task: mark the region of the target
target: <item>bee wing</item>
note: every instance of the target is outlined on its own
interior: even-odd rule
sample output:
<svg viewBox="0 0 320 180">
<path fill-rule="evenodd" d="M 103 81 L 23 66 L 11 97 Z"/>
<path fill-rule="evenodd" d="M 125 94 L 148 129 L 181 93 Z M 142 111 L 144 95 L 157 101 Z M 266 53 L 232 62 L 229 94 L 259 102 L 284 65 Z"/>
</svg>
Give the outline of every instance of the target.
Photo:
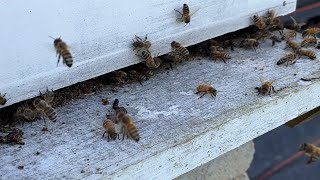
<svg viewBox="0 0 320 180">
<path fill-rule="evenodd" d="M 190 13 L 190 16 L 192 16 L 202 8 L 198 7 Z"/>
<path fill-rule="evenodd" d="M 297 24 L 297 22 L 291 15 L 290 17 L 295 25 Z"/>
</svg>

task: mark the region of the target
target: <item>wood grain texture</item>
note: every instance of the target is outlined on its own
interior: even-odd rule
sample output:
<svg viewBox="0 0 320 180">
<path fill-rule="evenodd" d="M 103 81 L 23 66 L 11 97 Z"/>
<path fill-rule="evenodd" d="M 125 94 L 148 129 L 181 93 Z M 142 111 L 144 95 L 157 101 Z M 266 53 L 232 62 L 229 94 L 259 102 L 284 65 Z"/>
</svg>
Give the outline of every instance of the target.
<svg viewBox="0 0 320 180">
<path fill-rule="evenodd" d="M 187 1 L 193 14 L 190 25 L 176 22 L 177 15 L 173 9 L 181 9 L 184 1 L 164 0 L 160 1 L 152 0 L 142 0 L 138 3 L 126 0 L 114 2 L 97 0 L 76 2 L 59 0 L 52 2 L 40 2 L 36 0 L 24 1 L 13 0 L 0 2 L 0 16 L 9 18 L 4 18 L 0 32 L 2 41 L 7 43 L 0 44 L 1 51 L 0 58 L 0 93 L 7 93 L 8 101 L 6 106 L 37 96 L 39 92 L 47 88 L 55 90 L 67 86 L 137 63 L 141 61 L 134 54 L 130 46 L 134 35 L 143 36 L 147 33 L 152 45 L 153 54 L 163 54 L 170 51 L 169 43 L 174 40 L 181 42 L 185 46 L 195 44 L 204 40 L 246 27 L 252 23 L 250 17 L 258 12 L 262 14 L 270 8 L 275 9 L 279 15 L 291 12 L 295 9 L 296 0 L 287 1 L 287 5 L 283 6 L 282 1 L 274 0 L 227 0 L 223 1 L 217 0 L 193 0 Z M 60 37 L 71 46 L 71 51 L 74 57 L 74 64 L 71 69 L 61 65 L 56 67 L 56 59 L 52 40 L 47 36 Z"/>
<path fill-rule="evenodd" d="M 232 58 L 228 64 L 222 62 L 203 59 L 185 62 L 169 71 L 164 68 L 160 69 L 153 78 L 145 82 L 143 86 L 137 83 L 127 85 L 117 93 L 113 93 L 107 88 L 83 99 L 75 100 L 70 104 L 57 109 L 59 115 L 56 123 L 49 122 L 49 133 L 42 133 L 43 122 L 39 121 L 32 124 L 25 124 L 23 128 L 26 145 L 21 147 L 4 145 L 0 147 L 1 160 L 0 165 L 0 173 L 3 179 L 59 179 L 63 178 L 110 179 L 172 179 L 225 153 L 251 140 L 320 105 L 320 81 L 301 82 L 300 78 L 315 77 L 320 76 L 320 65 L 319 60 L 300 59 L 296 64 L 289 66 L 277 66 L 276 63 L 284 53 L 284 43 L 271 47 L 271 41 L 265 41 L 257 51 L 238 49 L 231 53 Z M 103 131 L 102 124 L 105 113 L 112 107 L 100 105 L 101 98 L 108 98 L 111 102 L 115 97 L 126 107 L 135 120 L 142 139 L 137 143 L 131 140 L 107 142 L 106 138 L 102 138 Z M 260 77 L 265 80 L 276 79 L 274 86 L 279 91 L 271 96 L 258 96 L 254 88 L 260 85 Z M 194 94 L 196 87 L 201 83 L 213 84 L 219 92 L 215 100 L 208 95 L 201 98 Z M 18 165 L 25 165 L 24 170 L 17 170 Z M 320 58 L 320 51 L 316 54 Z M 38 151 L 41 155 L 34 155 Z"/>
</svg>

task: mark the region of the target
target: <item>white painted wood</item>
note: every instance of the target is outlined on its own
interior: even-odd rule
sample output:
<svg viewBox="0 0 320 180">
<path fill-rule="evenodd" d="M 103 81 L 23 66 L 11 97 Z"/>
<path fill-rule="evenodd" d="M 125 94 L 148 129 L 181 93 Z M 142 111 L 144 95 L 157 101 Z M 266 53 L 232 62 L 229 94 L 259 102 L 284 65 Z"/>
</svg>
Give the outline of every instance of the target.
<svg viewBox="0 0 320 180">
<path fill-rule="evenodd" d="M 3 43 L 0 44 L 1 51 L 0 56 L 0 93 L 6 93 L 10 99 L 6 106 L 38 95 L 39 90 L 52 89 L 57 89 L 104 74 L 108 72 L 140 62 L 131 49 L 132 38 L 136 35 L 141 36 L 147 34 L 152 44 L 152 52 L 162 54 L 170 51 L 169 43 L 174 39 L 186 46 L 232 31 L 245 27 L 252 23 L 250 18 L 253 14 L 262 13 L 271 8 L 275 9 L 279 15 L 291 12 L 295 9 L 296 1 L 292 0 L 287 1 L 287 5 L 283 7 L 283 2 L 276 0 L 191 0 L 187 1 L 193 14 L 191 24 L 186 26 L 182 23 L 176 22 L 176 15 L 173 9 L 181 9 L 185 1 L 163 0 L 141 0 L 137 3 L 129 0 L 111 1 L 94 0 L 90 1 L 68 1 L 58 0 L 50 2 L 40 2 L 36 0 L 23 1 L 19 0 L 0 1 L 0 17 L 4 17 L 1 22 L 0 36 Z M 75 62 L 72 68 L 65 67 L 61 64 L 56 68 L 56 59 L 52 40 L 47 35 L 57 37 L 61 36 L 71 47 Z"/>
<path fill-rule="evenodd" d="M 197 60 L 185 62 L 168 71 L 164 68 L 156 72 L 156 76 L 145 82 L 143 86 L 138 83 L 127 85 L 116 94 L 111 92 L 107 88 L 83 99 L 75 100 L 68 105 L 57 109 L 59 115 L 56 123 L 48 122 L 49 133 L 42 133 L 43 121 L 38 121 L 32 124 L 25 124 L 23 128 L 26 145 L 21 147 L 5 145 L 0 146 L 1 159 L 0 164 L 0 173 L 3 179 L 117 179 L 125 180 L 130 179 L 172 179 L 225 153 L 255 138 L 320 105 L 320 81 L 303 82 L 299 79 L 313 76 L 320 77 L 320 65 L 319 60 L 300 59 L 297 63 L 291 66 L 277 66 L 276 63 L 284 53 L 284 43 L 271 47 L 271 41 L 265 41 L 257 51 L 238 49 L 231 53 L 232 58 L 228 64 L 219 61 L 215 62 L 211 60 Z M 142 139 L 137 143 L 131 140 L 109 142 L 101 137 L 103 133 L 102 123 L 104 115 L 110 107 L 101 105 L 100 100 L 107 97 L 111 101 L 116 97 L 126 107 L 135 120 Z M 254 88 L 260 85 L 260 77 L 266 80 L 275 79 L 274 86 L 279 92 L 270 97 L 258 96 Z M 213 84 L 219 92 L 215 100 L 208 95 L 201 98 L 194 94 L 197 85 L 204 82 Z M 18 165 L 25 165 L 24 170 L 17 170 Z M 320 51 L 316 50 L 317 56 L 320 57 Z M 38 151 L 41 155 L 34 155 Z"/>
</svg>

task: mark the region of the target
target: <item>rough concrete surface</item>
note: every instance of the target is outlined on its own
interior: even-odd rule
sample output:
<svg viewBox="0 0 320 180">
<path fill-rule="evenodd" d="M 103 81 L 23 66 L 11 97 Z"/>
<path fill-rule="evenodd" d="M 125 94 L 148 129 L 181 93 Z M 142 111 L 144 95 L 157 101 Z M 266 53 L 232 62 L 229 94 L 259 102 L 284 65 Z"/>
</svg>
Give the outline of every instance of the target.
<svg viewBox="0 0 320 180">
<path fill-rule="evenodd" d="M 174 180 L 249 180 L 246 172 L 252 162 L 255 149 L 254 150 L 254 145 L 253 141 L 251 141 L 233 150 L 228 152 L 209 162 L 194 169 L 187 173 L 182 175 Z"/>
</svg>

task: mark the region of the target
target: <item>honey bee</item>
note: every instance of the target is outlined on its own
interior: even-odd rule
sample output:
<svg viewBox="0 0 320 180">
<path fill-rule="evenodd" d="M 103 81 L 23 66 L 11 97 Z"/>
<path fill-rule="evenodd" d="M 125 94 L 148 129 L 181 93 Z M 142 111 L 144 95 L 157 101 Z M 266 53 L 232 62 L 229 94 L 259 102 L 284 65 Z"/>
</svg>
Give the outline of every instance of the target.
<svg viewBox="0 0 320 180">
<path fill-rule="evenodd" d="M 274 17 L 271 23 L 268 27 L 267 30 L 272 31 L 279 31 L 281 34 L 284 29 L 284 27 L 282 22 L 280 18 L 279 17 L 275 17 L 275 19 Z"/>
<path fill-rule="evenodd" d="M 41 113 L 44 118 L 44 114 L 45 115 L 52 121 L 55 122 L 57 117 L 57 113 L 55 109 L 51 106 L 44 100 L 38 98 L 33 101 L 33 105 L 37 110 L 37 111 Z"/>
<path fill-rule="evenodd" d="M 152 46 L 151 45 L 150 41 L 147 40 L 147 34 L 143 40 L 139 37 L 137 36 L 135 36 L 135 40 L 133 40 L 132 47 L 133 45 L 133 50 L 144 48 L 144 49 L 148 49 Z"/>
<path fill-rule="evenodd" d="M 293 30 L 289 30 L 287 31 L 282 35 L 282 39 L 287 41 L 290 40 L 296 39 L 297 33 L 297 31 Z"/>
<path fill-rule="evenodd" d="M 315 144 L 304 143 L 300 145 L 299 150 L 300 151 L 304 151 L 304 154 L 309 157 L 309 160 L 305 163 L 308 164 L 312 163 L 318 160 L 320 156 L 320 148 L 314 145 Z"/>
<path fill-rule="evenodd" d="M 314 60 L 316 59 L 316 55 L 313 51 L 305 49 L 299 49 L 298 48 L 297 53 L 299 57 L 304 56 L 308 57 L 309 59 Z"/>
<path fill-rule="evenodd" d="M 182 13 L 179 11 L 175 9 L 173 9 L 181 15 L 181 18 L 177 18 L 177 20 L 181 20 L 182 22 L 186 23 L 186 25 L 190 23 L 191 19 L 191 17 L 189 7 L 187 4 L 183 4 Z"/>
<path fill-rule="evenodd" d="M 260 46 L 259 45 L 260 43 L 255 39 L 245 39 L 240 42 L 240 46 L 238 47 L 243 48 L 241 47 L 249 48 L 253 48 L 256 52 L 256 48 Z"/>
<path fill-rule="evenodd" d="M 276 16 L 276 12 L 273 10 L 268 10 L 265 22 L 267 26 L 268 25 L 272 24 L 273 21 Z"/>
<path fill-rule="evenodd" d="M 301 48 L 299 44 L 293 41 L 289 40 L 286 42 L 286 46 L 285 49 L 289 48 L 288 47 L 294 50 L 295 51 L 299 50 Z"/>
<path fill-rule="evenodd" d="M 194 94 L 204 93 L 199 97 L 202 98 L 205 94 L 209 94 L 214 98 L 215 98 L 217 94 L 217 90 L 211 85 L 207 84 L 200 84 L 197 88 L 196 90 L 198 91 Z"/>
<path fill-rule="evenodd" d="M 127 80 L 127 73 L 123 71 L 119 70 L 120 71 L 115 71 L 113 74 L 114 81 L 115 80 L 118 82 L 116 83 L 125 84 Z"/>
<path fill-rule="evenodd" d="M 33 109 L 32 109 L 28 106 L 25 104 L 25 105 L 18 108 L 17 109 L 17 110 L 15 114 L 16 117 L 21 117 L 25 119 L 26 120 L 34 120 L 37 116 L 37 112 Z"/>
<path fill-rule="evenodd" d="M 43 95 L 40 91 L 40 96 L 50 105 L 52 106 L 53 103 L 55 98 L 55 92 L 54 94 L 53 90 L 49 91 L 48 87 L 46 91 Z"/>
<path fill-rule="evenodd" d="M 175 41 L 172 41 L 171 44 L 172 49 L 178 53 L 183 57 L 187 58 L 187 60 L 189 56 L 189 52 L 188 49 L 184 47 L 179 43 Z"/>
<path fill-rule="evenodd" d="M 297 55 L 296 53 L 289 53 L 287 54 L 283 57 L 277 62 L 277 65 L 282 65 L 280 64 L 286 63 L 288 67 L 289 62 L 291 64 L 292 64 L 296 63 Z"/>
<path fill-rule="evenodd" d="M 126 134 L 128 139 L 130 137 L 134 140 L 138 142 L 140 138 L 138 130 L 135 124 L 134 123 L 133 118 L 127 114 L 123 112 L 121 112 L 117 114 L 117 116 L 122 126 L 123 137 L 122 139 L 123 141 Z"/>
<path fill-rule="evenodd" d="M 271 92 L 272 90 L 275 94 L 276 92 L 273 85 L 272 85 L 274 81 L 275 80 L 271 81 L 262 81 L 260 78 L 261 84 L 261 86 L 259 87 L 254 88 L 258 91 L 258 95 L 263 94 L 261 95 L 266 95 L 267 93 L 270 97 L 271 94 Z"/>
<path fill-rule="evenodd" d="M 56 50 L 56 54 L 58 55 L 57 66 L 58 66 L 61 57 L 62 55 L 63 63 L 63 64 L 68 65 L 66 66 L 71 67 L 73 63 L 73 58 L 70 51 L 68 45 L 60 38 L 62 37 L 56 38 L 52 38 L 54 37 L 48 36 L 53 39 L 54 39 L 54 46 Z"/>
<path fill-rule="evenodd" d="M 234 41 L 230 39 L 228 40 L 226 40 L 222 42 L 222 48 L 224 49 L 228 49 L 226 48 L 230 47 L 230 50 L 233 51 L 234 51 L 234 47 L 236 47 L 236 45 Z"/>
<path fill-rule="evenodd" d="M 17 128 L 15 128 L 5 136 L 0 136 L 0 143 L 13 144 L 18 144 L 22 145 L 26 144 L 22 141 L 23 135 L 24 133 L 19 129 Z"/>
<path fill-rule="evenodd" d="M 135 54 L 145 60 L 145 63 L 147 67 L 151 69 L 155 69 L 159 67 L 162 63 L 162 60 L 160 58 L 156 57 L 152 57 L 150 52 L 148 50 L 142 49 L 138 49 L 137 52 L 139 54 Z"/>
<path fill-rule="evenodd" d="M 107 98 L 103 98 L 102 100 L 101 98 L 101 103 L 104 105 L 108 105 L 109 103 L 108 99 Z"/>
<path fill-rule="evenodd" d="M 252 39 L 261 40 L 263 40 L 268 37 L 269 33 L 265 30 L 258 30 L 258 31 L 251 35 Z"/>
<path fill-rule="evenodd" d="M 131 80 L 137 80 L 140 84 L 141 85 L 142 85 L 142 81 L 144 81 L 148 80 L 150 76 L 153 76 L 153 71 L 149 69 L 144 69 L 140 71 L 134 70 L 129 71 L 129 76 Z"/>
<path fill-rule="evenodd" d="M 307 24 L 305 23 L 297 23 L 297 21 L 291 16 L 289 17 L 292 19 L 293 23 L 293 28 L 292 26 L 293 30 L 295 30 L 297 32 L 301 32 L 302 25 L 303 26 Z"/>
<path fill-rule="evenodd" d="M 320 28 L 314 27 L 313 28 L 309 28 L 303 31 L 302 33 L 302 37 L 312 36 L 312 37 L 316 38 L 316 36 L 319 32 L 320 34 Z"/>
<path fill-rule="evenodd" d="M 224 52 L 218 51 L 212 51 L 210 57 L 212 58 L 216 61 L 218 59 L 224 60 L 223 61 L 225 64 L 226 62 L 226 60 L 231 59 L 231 56 L 228 54 Z"/>
<path fill-rule="evenodd" d="M 261 30 L 266 28 L 266 23 L 265 23 L 263 18 L 257 15 L 254 15 L 252 19 L 253 19 L 254 23 L 254 24 L 257 28 Z"/>
<path fill-rule="evenodd" d="M 2 95 L 1 94 L 0 92 L 0 105 L 5 105 L 7 101 L 6 97 L 5 99 L 6 93 Z"/>
<path fill-rule="evenodd" d="M 270 38 L 272 41 L 272 46 L 274 46 L 277 41 L 279 43 L 282 42 L 281 38 L 279 38 L 279 37 L 275 35 L 271 35 Z"/>
<path fill-rule="evenodd" d="M 109 119 L 105 119 L 105 121 L 103 123 L 103 127 L 106 129 L 105 132 L 104 132 L 102 137 L 104 137 L 107 132 L 107 140 L 109 143 L 109 138 L 113 139 L 111 140 L 116 140 L 117 136 L 119 139 L 119 136 L 117 132 L 116 131 L 115 126 L 113 121 Z"/>
<path fill-rule="evenodd" d="M 301 43 L 301 47 L 314 46 L 317 44 L 317 39 L 315 38 L 304 38 L 302 42 Z"/>
</svg>

